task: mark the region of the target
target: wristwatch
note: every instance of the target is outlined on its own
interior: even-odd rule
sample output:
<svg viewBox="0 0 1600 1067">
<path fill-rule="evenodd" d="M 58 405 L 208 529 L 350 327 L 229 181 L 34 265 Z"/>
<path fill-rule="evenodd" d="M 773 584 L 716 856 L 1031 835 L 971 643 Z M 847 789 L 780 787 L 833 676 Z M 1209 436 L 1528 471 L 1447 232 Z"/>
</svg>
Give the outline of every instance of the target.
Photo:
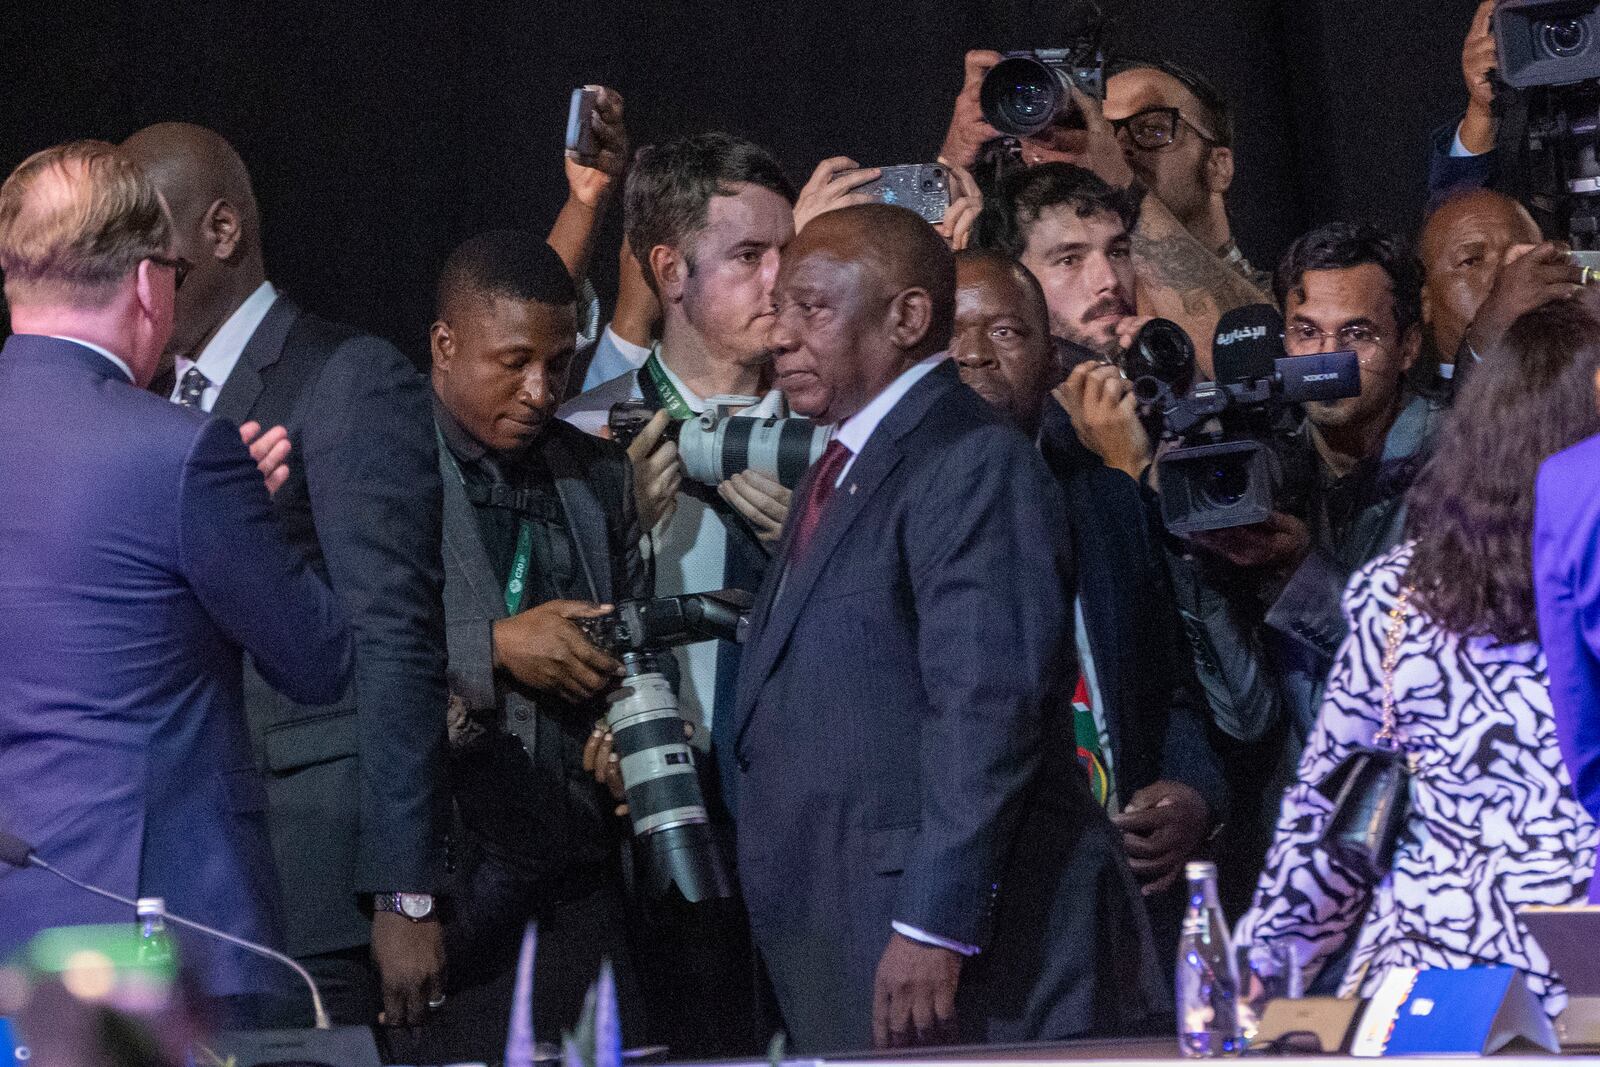
<svg viewBox="0 0 1600 1067">
<path fill-rule="evenodd" d="M 377 893 L 373 895 L 373 905 L 374 911 L 392 912 L 397 913 L 415 922 L 435 918 L 435 900 L 431 894 L 398 892 L 400 893 Z"/>
</svg>

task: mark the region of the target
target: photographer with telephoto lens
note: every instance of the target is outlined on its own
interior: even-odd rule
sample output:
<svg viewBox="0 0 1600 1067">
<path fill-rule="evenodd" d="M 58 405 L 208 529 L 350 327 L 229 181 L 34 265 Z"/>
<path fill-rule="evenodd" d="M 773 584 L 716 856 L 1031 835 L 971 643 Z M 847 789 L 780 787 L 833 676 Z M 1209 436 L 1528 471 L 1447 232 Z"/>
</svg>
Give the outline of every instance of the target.
<svg viewBox="0 0 1600 1067">
<path fill-rule="evenodd" d="M 777 477 L 746 469 L 711 487 L 689 479 L 672 425 L 700 418 L 721 397 L 756 397 L 758 402 L 735 413 L 732 422 L 786 417 L 787 405 L 772 383 L 769 341 L 779 251 L 794 234 L 795 190 L 774 159 L 757 145 L 720 133 L 705 133 L 641 150 L 624 189 L 624 237 L 662 308 L 662 331 L 641 368 L 587 391 L 561 408 L 560 417 L 588 433 L 607 434 L 615 406 L 642 401 L 652 415 L 629 447 L 641 523 L 656 596 L 673 596 L 727 587 L 756 592 L 789 509 L 791 492 Z M 657 1035 L 680 1053 L 712 1055 L 753 1047 L 751 991 L 741 977 L 751 969 L 741 906 L 650 904 L 645 971 L 657 997 L 677 1003 Z M 681 715 L 696 726 L 693 744 L 700 754 L 722 750 L 739 662 L 739 645 L 722 640 L 675 647 Z M 714 816 L 722 809 L 715 774 L 702 783 Z"/>
</svg>

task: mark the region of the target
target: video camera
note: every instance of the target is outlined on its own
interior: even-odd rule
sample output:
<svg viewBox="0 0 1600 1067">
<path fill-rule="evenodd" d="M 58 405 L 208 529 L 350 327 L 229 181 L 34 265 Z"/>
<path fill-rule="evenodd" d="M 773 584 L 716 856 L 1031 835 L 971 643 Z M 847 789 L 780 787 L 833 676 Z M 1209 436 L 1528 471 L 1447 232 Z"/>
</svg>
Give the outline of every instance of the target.
<svg viewBox="0 0 1600 1067">
<path fill-rule="evenodd" d="M 1505 162 L 1500 169 L 1502 190 L 1528 204 L 1544 232 L 1563 234 L 1578 251 L 1600 249 L 1600 73 L 1600 0 L 1500 0 L 1492 17 L 1499 63 L 1495 109 L 1499 118 L 1497 152 Z"/>
<path fill-rule="evenodd" d="M 1181 535 L 1260 523 L 1271 515 L 1284 478 L 1274 445 L 1283 438 L 1283 414 L 1290 404 L 1348 398 L 1360 394 L 1359 360 L 1353 351 L 1290 357 L 1283 355 L 1281 315 L 1268 304 L 1236 308 L 1221 317 L 1213 345 L 1215 380 L 1188 387 L 1194 376 L 1194 344 L 1175 323 L 1156 318 L 1137 334 L 1125 371 L 1132 377 L 1139 410 L 1153 438 L 1178 443 L 1155 460 L 1162 517 L 1169 531 Z"/>
<path fill-rule="evenodd" d="M 760 418 L 734 415 L 739 411 L 759 403 L 759 398 L 742 396 L 716 396 L 707 401 L 707 410 L 694 418 L 674 421 L 667 427 L 666 438 L 677 441 L 686 476 L 707 486 L 714 486 L 748 468 L 768 475 L 793 490 L 809 467 L 819 459 L 829 440 L 829 430 L 803 418 Z M 611 438 L 625 448 L 636 438 L 655 412 L 644 400 L 630 399 L 615 404 L 607 415 Z"/>
<path fill-rule="evenodd" d="M 712 832 L 690 745 L 686 741 L 675 685 L 676 664 L 671 661 L 671 648 L 709 640 L 741 641 L 752 596 L 741 590 L 729 590 L 623 602 L 608 616 L 575 620 L 593 645 L 621 659 L 624 669 L 623 684 L 610 696 L 606 722 L 613 736 L 635 837 L 648 845 L 651 858 L 645 869 L 645 884 L 657 896 L 664 896 L 674 885 L 689 903 L 732 896 L 732 883 Z"/>
</svg>

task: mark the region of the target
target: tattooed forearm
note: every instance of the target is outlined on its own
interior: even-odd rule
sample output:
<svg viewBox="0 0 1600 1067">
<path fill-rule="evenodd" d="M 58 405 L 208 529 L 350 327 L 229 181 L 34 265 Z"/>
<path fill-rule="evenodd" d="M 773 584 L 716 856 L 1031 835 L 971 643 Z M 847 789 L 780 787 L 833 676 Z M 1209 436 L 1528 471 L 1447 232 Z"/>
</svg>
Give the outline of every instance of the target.
<svg viewBox="0 0 1600 1067">
<path fill-rule="evenodd" d="M 1142 284 L 1170 290 L 1191 314 L 1201 314 L 1208 304 L 1218 314 L 1247 304 L 1270 302 L 1270 298 L 1262 293 L 1185 231 L 1154 237 L 1144 234 L 1142 228 L 1133 235 L 1132 247 Z"/>
</svg>

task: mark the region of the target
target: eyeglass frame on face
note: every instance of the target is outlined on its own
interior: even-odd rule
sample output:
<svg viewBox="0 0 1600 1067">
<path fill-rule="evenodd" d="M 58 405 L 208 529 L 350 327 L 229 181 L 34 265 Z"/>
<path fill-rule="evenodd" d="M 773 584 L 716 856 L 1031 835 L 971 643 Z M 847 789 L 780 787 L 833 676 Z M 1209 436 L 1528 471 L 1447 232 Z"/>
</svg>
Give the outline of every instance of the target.
<svg viewBox="0 0 1600 1067">
<path fill-rule="evenodd" d="M 1288 355 L 1310 355 L 1329 350 L 1321 348 L 1324 342 L 1331 342 L 1335 346 L 1331 351 L 1356 351 L 1359 363 L 1369 365 L 1378 348 L 1386 341 L 1384 334 L 1370 326 L 1362 323 L 1352 323 L 1331 332 L 1318 329 L 1309 322 L 1294 322 L 1286 324 L 1280 336 Z M 1305 344 L 1308 350 L 1296 353 L 1288 351 L 1292 334 L 1299 334 L 1293 339 Z M 1356 335 L 1352 331 L 1361 331 L 1368 335 L 1364 338 Z M 1313 343 L 1317 346 L 1315 350 L 1308 349 Z"/>
<path fill-rule="evenodd" d="M 156 255 L 151 255 L 146 257 L 150 262 L 173 269 L 174 273 L 174 292 L 178 291 L 182 286 L 188 274 L 193 268 L 193 264 L 182 256 L 169 257 Z"/>
<path fill-rule="evenodd" d="M 1169 106 L 1150 106 L 1120 119 L 1108 120 L 1114 134 L 1120 138 L 1125 132 L 1133 146 L 1145 151 L 1161 151 L 1175 146 L 1178 141 L 1178 128 L 1180 124 L 1187 127 L 1210 146 L 1217 147 L 1221 143 L 1219 138 L 1203 129 L 1184 116 L 1180 108 Z M 1152 145 L 1141 144 L 1130 127 L 1134 121 L 1153 114 L 1164 114 L 1168 119 L 1169 138 L 1163 143 Z"/>
</svg>

